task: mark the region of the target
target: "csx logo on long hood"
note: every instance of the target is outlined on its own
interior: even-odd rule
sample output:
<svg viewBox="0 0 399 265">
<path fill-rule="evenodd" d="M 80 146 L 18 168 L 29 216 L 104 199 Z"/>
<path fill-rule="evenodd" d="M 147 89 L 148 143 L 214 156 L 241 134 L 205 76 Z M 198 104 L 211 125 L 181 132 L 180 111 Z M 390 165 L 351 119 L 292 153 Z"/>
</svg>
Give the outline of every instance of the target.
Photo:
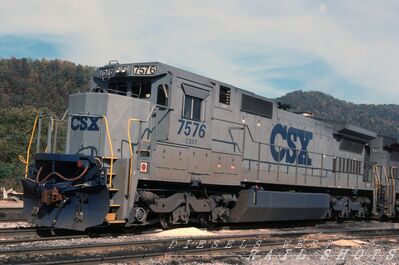
<svg viewBox="0 0 399 265">
<path fill-rule="evenodd" d="M 270 149 L 272 156 L 275 161 L 282 161 L 285 157 L 285 162 L 293 164 L 297 161 L 298 164 L 306 165 L 311 165 L 312 161 L 308 154 L 308 150 L 309 143 L 313 138 L 313 133 L 309 131 L 302 130 L 297 128 L 284 126 L 280 124 L 276 124 L 273 128 L 270 138 L 270 142 L 271 144 Z M 288 148 L 283 147 L 279 148 L 276 143 L 276 139 L 278 135 L 286 142 Z M 299 151 L 299 154 L 296 153 Z"/>
<path fill-rule="evenodd" d="M 72 116 L 71 123 L 71 129 L 75 131 L 79 130 L 82 131 L 99 131 L 99 128 L 98 121 L 100 118 L 101 117 L 96 117 L 78 116 Z"/>
</svg>

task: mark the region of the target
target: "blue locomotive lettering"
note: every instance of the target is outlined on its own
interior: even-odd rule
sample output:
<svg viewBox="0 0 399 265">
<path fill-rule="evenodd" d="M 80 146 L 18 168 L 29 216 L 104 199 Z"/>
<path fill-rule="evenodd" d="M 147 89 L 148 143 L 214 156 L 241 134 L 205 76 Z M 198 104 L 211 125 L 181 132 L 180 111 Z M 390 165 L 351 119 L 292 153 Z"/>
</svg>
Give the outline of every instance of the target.
<svg viewBox="0 0 399 265">
<path fill-rule="evenodd" d="M 71 129 L 75 131 L 78 130 L 83 131 L 87 130 L 88 131 L 99 131 L 99 127 L 97 123 L 100 118 L 101 117 L 96 117 L 78 116 L 73 116 L 71 120 Z"/>
<path fill-rule="evenodd" d="M 184 133 L 184 135 L 189 136 L 196 137 L 197 135 L 201 138 L 203 138 L 205 136 L 206 132 L 206 125 L 198 122 L 181 119 L 180 119 L 177 121 L 181 124 L 177 133 L 178 135 L 182 133 Z"/>
<path fill-rule="evenodd" d="M 276 124 L 273 129 L 271 133 L 270 141 L 271 145 L 270 148 L 272 156 L 275 161 L 281 161 L 285 158 L 285 162 L 290 163 L 295 163 L 297 158 L 298 159 L 297 163 L 304 165 L 311 165 L 312 161 L 309 157 L 307 148 L 308 148 L 309 143 L 313 138 L 313 133 L 311 132 L 291 127 L 289 128 L 280 124 Z M 277 135 L 280 135 L 282 139 L 286 141 L 288 148 L 280 148 L 275 145 Z M 300 149 L 296 147 L 299 139 Z M 300 153 L 297 156 L 297 151 Z"/>
</svg>

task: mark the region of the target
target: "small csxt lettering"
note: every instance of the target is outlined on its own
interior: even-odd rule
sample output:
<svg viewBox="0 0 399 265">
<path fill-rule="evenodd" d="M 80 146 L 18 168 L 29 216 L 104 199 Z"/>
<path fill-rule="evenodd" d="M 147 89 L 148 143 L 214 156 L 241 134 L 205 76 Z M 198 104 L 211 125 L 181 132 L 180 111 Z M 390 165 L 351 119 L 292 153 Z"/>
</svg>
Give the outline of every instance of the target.
<svg viewBox="0 0 399 265">
<path fill-rule="evenodd" d="M 185 143 L 189 145 L 196 145 L 197 143 L 197 139 L 190 138 L 186 138 Z"/>
<path fill-rule="evenodd" d="M 293 164 L 297 161 L 298 164 L 305 165 L 311 165 L 312 161 L 309 157 L 307 148 L 308 148 L 309 143 L 313 138 L 313 133 L 308 131 L 303 130 L 291 127 L 289 128 L 280 124 L 276 124 L 273 129 L 271 133 L 270 141 L 271 145 L 270 148 L 272 156 L 275 161 L 281 161 L 285 158 L 285 162 Z M 280 135 L 281 138 L 287 142 L 288 148 L 278 148 L 275 144 L 277 135 Z M 299 149 L 297 145 L 299 143 L 300 147 Z M 297 150 L 299 150 L 299 154 L 297 154 Z"/>
<path fill-rule="evenodd" d="M 98 121 L 100 118 L 101 117 L 96 117 L 78 116 L 72 116 L 71 123 L 71 129 L 75 131 L 79 130 L 82 131 L 99 131 L 99 128 Z"/>
<path fill-rule="evenodd" d="M 206 125 L 199 122 L 192 121 L 183 119 L 179 119 L 178 121 L 180 124 L 179 130 L 178 130 L 177 134 L 181 134 L 182 133 L 187 136 L 195 137 L 198 136 L 201 138 L 202 138 L 205 136 L 206 132 Z"/>
</svg>

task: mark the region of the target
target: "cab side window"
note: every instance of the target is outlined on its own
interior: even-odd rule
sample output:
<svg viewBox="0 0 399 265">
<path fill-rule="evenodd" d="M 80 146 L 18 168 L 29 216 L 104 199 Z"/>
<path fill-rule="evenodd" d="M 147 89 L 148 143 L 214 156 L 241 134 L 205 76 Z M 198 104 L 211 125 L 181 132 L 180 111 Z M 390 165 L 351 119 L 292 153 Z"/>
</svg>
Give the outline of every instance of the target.
<svg viewBox="0 0 399 265">
<path fill-rule="evenodd" d="M 132 97 L 144 99 L 147 99 L 151 97 L 151 83 L 149 82 L 145 82 L 137 81 L 139 82 L 134 82 L 133 81 L 131 91 L 132 89 Z"/>
<path fill-rule="evenodd" d="M 196 121 L 200 121 L 201 119 L 201 106 L 202 100 L 199 98 L 187 95 L 185 95 L 184 100 L 183 118 L 194 120 Z"/>
<path fill-rule="evenodd" d="M 158 86 L 157 91 L 157 105 L 168 106 L 169 91 L 168 86 L 169 85 L 162 84 Z"/>
</svg>

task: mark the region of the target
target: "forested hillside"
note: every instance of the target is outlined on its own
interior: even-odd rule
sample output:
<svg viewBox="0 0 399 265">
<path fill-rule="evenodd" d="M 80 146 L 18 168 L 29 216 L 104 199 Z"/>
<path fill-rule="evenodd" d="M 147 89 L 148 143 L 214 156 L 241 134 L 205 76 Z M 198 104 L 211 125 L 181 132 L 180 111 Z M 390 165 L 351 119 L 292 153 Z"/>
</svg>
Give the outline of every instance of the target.
<svg viewBox="0 0 399 265">
<path fill-rule="evenodd" d="M 40 111 L 44 113 L 51 112 L 59 116 L 66 110 L 67 106 L 68 95 L 73 92 L 88 90 L 90 77 L 94 69 L 93 67 L 78 65 L 71 62 L 59 60 L 43 60 L 20 59 L 10 58 L 12 59 L 0 59 L 0 185 L 18 187 L 17 179 L 23 176 L 23 165 L 17 158 L 19 154 L 25 154 L 27 144 L 35 115 Z M 291 105 L 293 111 L 305 111 L 312 112 L 317 117 L 345 121 L 370 129 L 384 135 L 399 137 L 399 105 L 368 105 L 362 104 L 358 105 L 334 98 L 319 92 L 307 92 L 298 91 L 287 94 L 277 100 Z"/>
<path fill-rule="evenodd" d="M 315 117 L 332 120 L 345 121 L 368 129 L 376 132 L 379 134 L 399 138 L 399 105 L 395 104 L 384 104 L 380 105 L 370 104 L 355 104 L 342 100 L 337 99 L 333 97 L 320 92 L 312 91 L 308 92 L 296 91 L 295 92 L 289 93 L 282 97 L 278 98 L 278 100 L 291 106 L 291 111 L 312 112 Z"/>
<path fill-rule="evenodd" d="M 56 60 L 46 60 L 17 59 L 14 58 L 10 59 L 4 59 L 0 60 L 0 107 L 22 107 L 26 106 L 41 107 L 45 107 L 59 114 L 65 111 L 67 104 L 68 95 L 73 92 L 87 90 L 89 81 L 93 68 L 91 67 L 79 65 L 66 61 Z"/>
<path fill-rule="evenodd" d="M 73 92 L 88 90 L 90 77 L 94 68 L 75 64 L 67 61 L 55 60 L 43 60 L 19 59 L 12 58 L 10 59 L 0 59 L 0 186 L 5 185 L 8 187 L 18 188 L 18 184 L 17 179 L 23 176 L 23 165 L 17 158 L 19 154 L 25 155 L 27 145 L 35 116 L 39 112 L 46 113 L 51 112 L 59 116 L 66 110 L 67 106 L 68 95 Z"/>
</svg>

